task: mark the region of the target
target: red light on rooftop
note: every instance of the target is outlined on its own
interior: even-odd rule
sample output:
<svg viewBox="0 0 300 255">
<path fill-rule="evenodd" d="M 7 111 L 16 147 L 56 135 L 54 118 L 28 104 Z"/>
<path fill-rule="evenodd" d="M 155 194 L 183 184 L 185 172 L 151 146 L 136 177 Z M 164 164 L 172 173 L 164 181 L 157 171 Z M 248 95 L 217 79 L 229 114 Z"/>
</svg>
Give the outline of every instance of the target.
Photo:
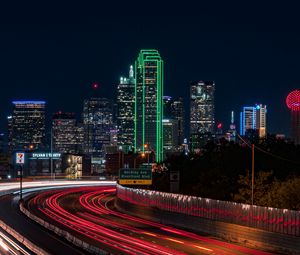
<svg viewBox="0 0 300 255">
<path fill-rule="evenodd" d="M 220 129 L 222 128 L 222 123 L 218 123 L 217 128 Z"/>
<path fill-rule="evenodd" d="M 287 107 L 293 111 L 300 111 L 300 90 L 295 90 L 291 92 L 290 92 L 286 98 L 286 103 Z"/>
<path fill-rule="evenodd" d="M 93 89 L 98 89 L 99 88 L 99 84 L 95 83 L 93 83 L 92 86 Z"/>
</svg>

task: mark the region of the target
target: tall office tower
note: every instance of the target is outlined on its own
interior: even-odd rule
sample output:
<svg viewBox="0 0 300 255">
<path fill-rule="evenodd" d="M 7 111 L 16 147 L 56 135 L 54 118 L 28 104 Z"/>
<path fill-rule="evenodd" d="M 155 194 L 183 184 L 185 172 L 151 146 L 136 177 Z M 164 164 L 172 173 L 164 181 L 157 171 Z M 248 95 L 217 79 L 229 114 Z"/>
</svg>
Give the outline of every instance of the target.
<svg viewBox="0 0 300 255">
<path fill-rule="evenodd" d="M 291 126 L 292 130 L 291 136 L 292 134 L 292 139 L 296 145 L 299 145 L 300 143 L 300 90 L 295 90 L 291 92 L 290 92 L 286 98 L 286 104 L 289 109 L 290 109 L 291 113 Z"/>
<path fill-rule="evenodd" d="M 176 141 L 175 147 L 181 146 L 183 144 L 184 134 L 184 112 L 183 99 L 179 97 L 180 98 L 173 98 L 169 96 L 163 96 L 163 100 L 164 108 L 163 106 L 164 119 L 169 119 L 176 120 L 177 122 L 176 134 L 177 138 L 177 143 Z"/>
<path fill-rule="evenodd" d="M 175 119 L 163 119 L 163 130 L 164 148 L 164 152 L 170 151 L 174 151 L 177 147 L 178 149 L 178 121 Z"/>
<path fill-rule="evenodd" d="M 117 137 L 118 145 L 125 146 L 131 149 L 134 145 L 134 107 L 135 99 L 134 101 L 135 91 L 135 82 L 134 75 L 133 66 L 130 66 L 129 78 L 125 78 L 121 77 L 120 82 L 117 89 L 117 123 L 118 133 Z"/>
<path fill-rule="evenodd" d="M 173 115 L 174 115 L 176 120 L 177 120 L 178 132 L 177 145 L 180 146 L 183 144 L 184 140 L 184 134 L 185 118 L 185 114 L 184 107 L 183 98 L 179 97 L 180 98 L 175 98 L 173 101 L 172 107 Z"/>
<path fill-rule="evenodd" d="M 266 119 L 267 109 L 266 105 L 258 104 L 254 105 L 256 106 L 249 106 L 243 107 L 243 111 L 240 114 L 240 135 L 245 136 L 256 136 L 260 138 L 264 138 L 266 135 Z"/>
<path fill-rule="evenodd" d="M 74 113 L 66 113 L 58 112 L 53 115 L 52 122 L 52 137 L 53 149 L 55 152 L 66 153 L 72 153 L 74 154 L 79 152 L 79 147 L 83 140 L 80 140 L 81 136 L 79 135 L 79 131 L 77 126 L 77 122 Z"/>
<path fill-rule="evenodd" d="M 190 94 L 190 135 L 191 149 L 193 150 L 198 149 L 202 146 L 214 135 L 215 117 L 214 95 L 215 89 L 215 85 L 214 81 L 200 81 L 191 83 Z"/>
<path fill-rule="evenodd" d="M 111 100 L 104 98 L 92 98 L 84 101 L 83 112 L 83 120 L 85 137 L 84 142 L 84 153 L 94 156 L 104 156 L 104 147 L 110 144 L 110 131 L 113 127 L 113 105 Z"/>
<path fill-rule="evenodd" d="M 157 162 L 163 161 L 163 129 L 162 125 L 163 113 L 163 62 L 158 51 L 156 50 L 141 50 L 135 64 L 135 78 L 136 82 L 135 89 L 135 150 L 145 152 L 145 150 L 150 150 L 155 152 L 155 158 Z"/>
<path fill-rule="evenodd" d="M 44 146 L 45 132 L 45 101 L 13 101 L 13 105 L 14 105 L 12 117 L 9 120 L 11 126 L 10 131 L 9 137 L 10 151 L 34 149 L 38 149 Z"/>
</svg>

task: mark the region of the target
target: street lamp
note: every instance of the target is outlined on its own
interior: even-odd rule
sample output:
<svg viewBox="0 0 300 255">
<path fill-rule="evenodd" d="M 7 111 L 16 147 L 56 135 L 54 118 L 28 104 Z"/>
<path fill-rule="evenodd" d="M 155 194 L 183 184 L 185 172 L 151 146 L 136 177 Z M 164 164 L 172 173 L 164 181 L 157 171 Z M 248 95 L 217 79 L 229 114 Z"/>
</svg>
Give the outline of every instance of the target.
<svg viewBox="0 0 300 255">
<path fill-rule="evenodd" d="M 50 178 L 53 179 L 53 127 L 51 127 L 51 142 L 50 140 L 51 147 L 51 151 L 50 166 Z"/>
</svg>

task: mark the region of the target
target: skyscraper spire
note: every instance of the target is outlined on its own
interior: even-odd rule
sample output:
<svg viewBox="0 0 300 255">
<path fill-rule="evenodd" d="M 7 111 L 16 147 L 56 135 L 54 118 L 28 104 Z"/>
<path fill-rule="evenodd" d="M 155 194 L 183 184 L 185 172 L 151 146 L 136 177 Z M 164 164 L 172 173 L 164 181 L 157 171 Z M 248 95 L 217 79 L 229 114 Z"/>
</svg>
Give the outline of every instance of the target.
<svg viewBox="0 0 300 255">
<path fill-rule="evenodd" d="M 134 76 L 133 66 L 131 65 L 130 64 L 129 78 L 133 78 Z"/>
</svg>

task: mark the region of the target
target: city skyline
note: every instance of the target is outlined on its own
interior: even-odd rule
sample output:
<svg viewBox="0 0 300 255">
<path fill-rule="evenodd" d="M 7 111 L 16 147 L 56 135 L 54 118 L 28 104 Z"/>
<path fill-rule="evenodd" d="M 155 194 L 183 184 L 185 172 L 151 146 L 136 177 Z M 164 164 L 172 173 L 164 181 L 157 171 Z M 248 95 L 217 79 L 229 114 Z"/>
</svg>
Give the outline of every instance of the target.
<svg viewBox="0 0 300 255">
<path fill-rule="evenodd" d="M 77 103 L 91 96 L 90 86 L 95 82 L 99 84 L 99 93 L 101 97 L 114 97 L 114 89 L 120 77 L 125 74 L 141 48 L 156 48 L 165 60 L 165 95 L 182 96 L 186 102 L 189 97 L 189 85 L 192 80 L 213 80 L 217 83 L 216 94 L 216 122 L 223 122 L 225 127 L 229 125 L 229 118 L 231 110 L 239 112 L 242 105 L 261 103 L 268 104 L 270 129 L 271 133 L 289 133 L 289 111 L 283 102 L 289 91 L 299 88 L 300 81 L 298 73 L 300 52 L 298 48 L 300 37 L 297 32 L 296 11 L 298 6 L 283 7 L 261 3 L 258 8 L 255 4 L 244 7 L 230 3 L 223 3 L 221 8 L 215 9 L 211 3 L 196 4 L 186 8 L 186 14 L 166 11 L 164 15 L 145 13 L 143 19 L 139 18 L 138 7 L 133 5 L 123 6 L 122 12 L 101 14 L 96 10 L 103 10 L 108 6 L 97 3 L 82 8 L 75 3 L 72 5 L 62 4 L 57 8 L 52 7 L 40 9 L 38 5 L 32 6 L 27 3 L 21 8 L 14 9 L 4 6 L 5 13 L 1 17 L 3 27 L 1 31 L 3 39 L 0 43 L 1 56 L 0 65 L 2 72 L 0 83 L 6 89 L 1 93 L 0 110 L 0 131 L 4 132 L 6 125 L 5 120 L 10 111 L 10 100 L 27 99 L 37 99 L 46 100 L 50 114 L 60 110 L 79 113 L 82 107 Z M 148 36 L 148 31 L 156 31 L 156 36 Z M 166 4 L 162 4 L 161 9 L 166 10 Z M 130 15 L 123 16 L 130 10 Z"/>
</svg>

